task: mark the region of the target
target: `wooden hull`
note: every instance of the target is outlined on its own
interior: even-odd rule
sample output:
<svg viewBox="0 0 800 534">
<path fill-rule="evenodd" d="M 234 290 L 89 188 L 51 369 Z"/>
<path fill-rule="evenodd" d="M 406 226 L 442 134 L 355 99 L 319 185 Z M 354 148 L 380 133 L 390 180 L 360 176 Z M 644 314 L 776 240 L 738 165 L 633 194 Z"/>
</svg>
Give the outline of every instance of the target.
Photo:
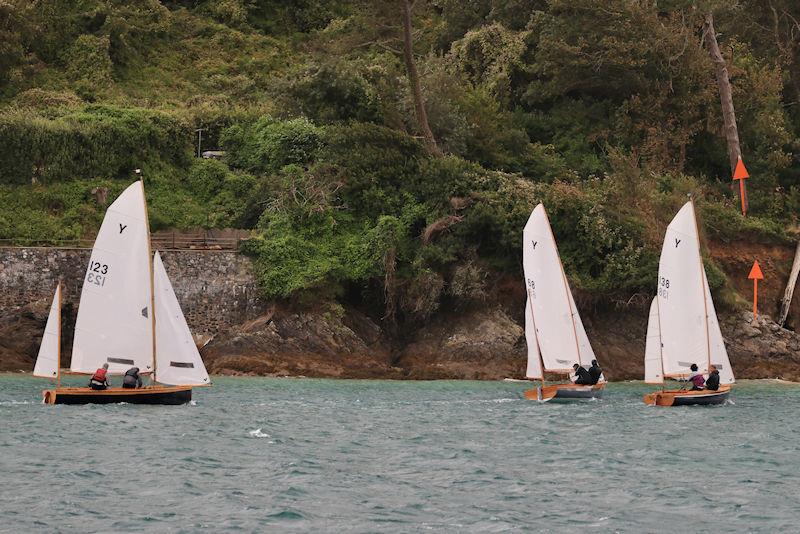
<svg viewBox="0 0 800 534">
<path fill-rule="evenodd" d="M 526 399 L 544 402 L 554 401 L 555 402 L 567 402 L 583 400 L 590 400 L 596 398 L 601 398 L 606 384 L 602 383 L 594 385 L 579 385 L 571 384 L 561 384 L 547 385 L 543 387 L 539 387 L 529 390 L 524 393 Z"/>
<path fill-rule="evenodd" d="M 43 404 L 72 404 L 76 405 L 91 404 L 104 404 L 119 403 L 161 405 L 176 405 L 185 404 L 191 401 L 192 391 L 192 386 L 148 386 L 138 389 L 110 388 L 103 390 L 93 390 L 89 388 L 59 388 L 43 391 Z"/>
<path fill-rule="evenodd" d="M 728 399 L 731 391 L 731 386 L 721 386 L 718 391 L 701 390 L 697 391 L 687 390 L 668 390 L 651 393 L 644 396 L 644 401 L 646 405 L 661 406 L 678 406 L 701 405 L 717 405 L 725 403 Z"/>
</svg>

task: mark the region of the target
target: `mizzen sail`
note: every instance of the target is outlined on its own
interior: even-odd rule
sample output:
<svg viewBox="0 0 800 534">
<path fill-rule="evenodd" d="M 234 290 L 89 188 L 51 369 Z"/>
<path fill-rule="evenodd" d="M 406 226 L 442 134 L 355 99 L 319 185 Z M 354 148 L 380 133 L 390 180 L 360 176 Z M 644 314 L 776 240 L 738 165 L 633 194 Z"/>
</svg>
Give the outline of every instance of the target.
<svg viewBox="0 0 800 534">
<path fill-rule="evenodd" d="M 58 377 L 58 373 L 60 345 L 61 309 L 61 285 L 59 284 L 56 289 L 50 309 L 42 340 L 33 372 L 33 375 L 38 377 L 53 378 Z"/>
<path fill-rule="evenodd" d="M 159 254 L 155 253 L 153 261 L 156 310 L 156 335 L 157 355 L 156 378 L 158 382 L 171 385 L 209 385 L 209 377 L 199 353 Z"/>
<path fill-rule="evenodd" d="M 130 186 L 109 206 L 95 242 L 83 283 L 74 336 L 71 371 L 82 373 L 91 373 L 104 363 L 109 363 L 109 372 L 119 374 L 134 366 L 139 367 L 142 372 L 152 371 L 153 365 L 149 239 L 143 184 L 137 181 Z"/>
</svg>

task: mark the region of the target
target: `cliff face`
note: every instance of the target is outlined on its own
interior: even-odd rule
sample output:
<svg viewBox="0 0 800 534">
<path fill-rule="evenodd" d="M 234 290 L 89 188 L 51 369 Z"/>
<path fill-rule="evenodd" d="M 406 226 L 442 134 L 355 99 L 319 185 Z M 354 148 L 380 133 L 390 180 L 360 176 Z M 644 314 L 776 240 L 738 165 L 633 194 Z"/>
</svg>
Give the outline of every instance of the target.
<svg viewBox="0 0 800 534">
<path fill-rule="evenodd" d="M 200 349 L 210 373 L 351 378 L 430 379 L 484 379 L 521 378 L 524 374 L 526 354 L 522 312 L 524 291 L 520 282 L 505 277 L 495 284 L 490 301 L 448 309 L 444 307 L 422 327 L 399 334 L 382 329 L 378 322 L 353 307 L 323 304 L 314 309 L 299 309 L 262 302 L 237 316 L 249 319 L 235 325 L 232 316 L 215 318 L 216 330 L 203 337 L 212 339 Z M 711 248 L 712 257 L 724 270 L 743 300 L 752 289 L 745 277 L 753 259 L 759 259 L 766 278 L 760 286 L 760 306 L 764 314 L 754 320 L 750 312 L 720 313 L 720 322 L 737 378 L 777 378 L 800 381 L 800 334 L 781 328 L 769 319 L 768 314 L 776 314 L 792 258 L 791 249 L 741 244 Z M 610 380 L 642 379 L 647 310 L 643 303 L 594 312 L 579 304 L 584 323 L 599 361 Z M 65 276 L 55 261 L 52 279 L 42 281 L 41 295 L 26 304 L 13 305 L 26 299 L 12 299 L 13 269 L 7 264 L 0 279 L 7 291 L 0 320 L 0 371 L 32 371 L 56 278 Z M 214 299 L 203 297 L 203 291 L 178 280 L 176 286 L 183 308 L 195 311 L 189 318 L 195 333 L 198 325 L 206 323 L 195 300 L 202 297 L 212 316 L 241 299 L 241 286 L 251 283 L 244 279 L 220 285 Z M 74 312 L 73 300 L 67 299 L 64 309 L 63 365 L 68 365 Z M 796 296 L 787 326 L 796 325 L 800 298 Z M 197 271 L 186 279 L 204 278 Z"/>
</svg>

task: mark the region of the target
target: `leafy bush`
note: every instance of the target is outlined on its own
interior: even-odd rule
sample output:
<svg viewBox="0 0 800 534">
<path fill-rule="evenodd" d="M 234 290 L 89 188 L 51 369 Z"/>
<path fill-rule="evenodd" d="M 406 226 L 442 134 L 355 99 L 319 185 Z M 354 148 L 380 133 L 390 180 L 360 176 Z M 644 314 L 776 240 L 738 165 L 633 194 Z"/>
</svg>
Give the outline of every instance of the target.
<svg viewBox="0 0 800 534">
<path fill-rule="evenodd" d="M 234 125 L 222 132 L 220 143 L 227 152 L 226 159 L 233 166 L 254 173 L 273 173 L 290 164 L 307 164 L 312 162 L 321 146 L 321 129 L 306 119 L 300 118 L 287 121 L 277 121 L 267 116 L 250 125 Z"/>
<path fill-rule="evenodd" d="M 0 114 L 0 158 L 4 163 L 0 168 L 0 183 L 29 183 L 33 181 L 46 184 L 85 178 L 99 178 L 112 179 L 131 175 L 132 170 L 155 160 L 167 161 L 177 165 L 186 165 L 191 144 L 187 126 L 171 116 L 160 112 L 137 109 L 124 109 L 108 106 L 89 106 L 83 109 L 66 111 L 63 115 L 49 116 L 30 111 L 10 111 Z"/>
</svg>

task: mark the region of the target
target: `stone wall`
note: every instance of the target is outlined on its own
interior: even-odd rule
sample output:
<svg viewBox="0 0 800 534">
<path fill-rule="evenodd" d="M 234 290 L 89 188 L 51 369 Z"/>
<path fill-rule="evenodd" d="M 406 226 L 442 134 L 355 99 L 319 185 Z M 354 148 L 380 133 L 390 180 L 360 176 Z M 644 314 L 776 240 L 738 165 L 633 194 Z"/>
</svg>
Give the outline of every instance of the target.
<svg viewBox="0 0 800 534">
<path fill-rule="evenodd" d="M 224 328 L 250 320 L 264 312 L 266 304 L 260 295 L 249 258 L 234 252 L 224 251 L 169 251 L 162 253 L 162 258 L 190 328 L 195 335 L 214 335 Z M 37 300 L 45 299 L 49 302 L 58 281 L 62 282 L 64 290 L 63 303 L 77 309 L 80 293 L 91 251 L 87 249 L 43 248 L 0 248 L 0 316 L 12 314 L 20 308 Z"/>
</svg>

